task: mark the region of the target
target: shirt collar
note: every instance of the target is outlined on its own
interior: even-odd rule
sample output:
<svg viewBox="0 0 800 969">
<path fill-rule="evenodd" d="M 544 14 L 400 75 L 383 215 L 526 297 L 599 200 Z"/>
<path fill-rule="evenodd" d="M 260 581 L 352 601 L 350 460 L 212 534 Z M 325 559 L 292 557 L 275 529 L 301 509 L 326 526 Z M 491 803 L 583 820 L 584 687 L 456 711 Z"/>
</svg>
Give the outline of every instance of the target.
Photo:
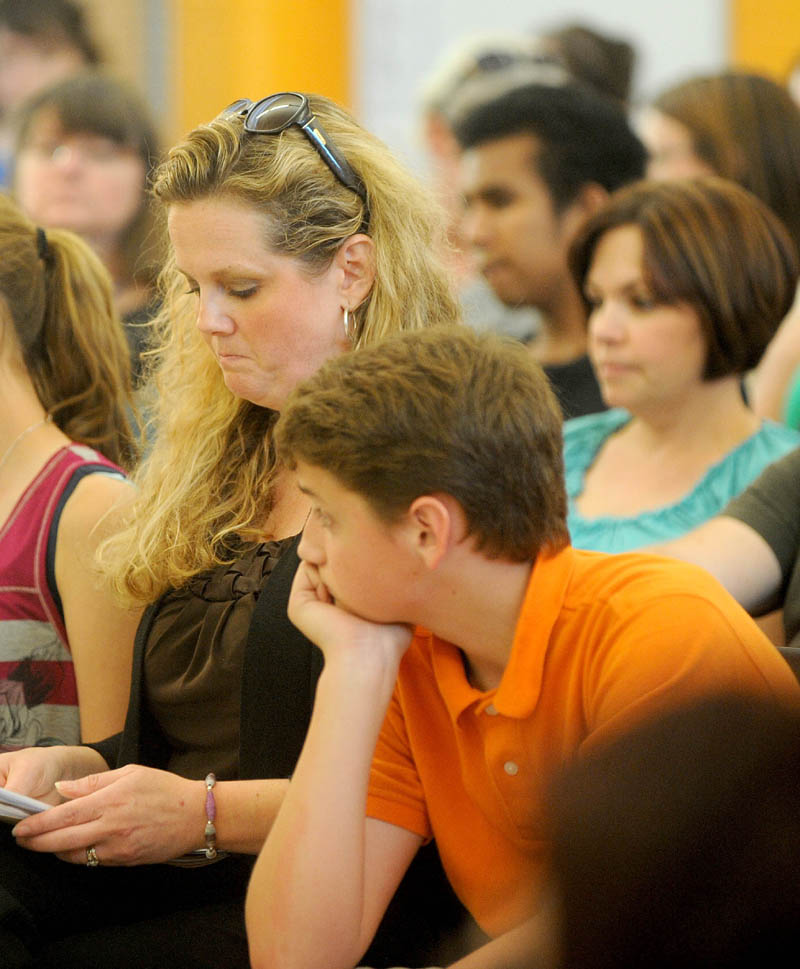
<svg viewBox="0 0 800 969">
<path fill-rule="evenodd" d="M 518 620 L 509 660 L 500 683 L 494 690 L 483 692 L 473 687 L 468 681 L 462 652 L 452 644 L 437 638 L 426 630 L 418 629 L 417 636 L 429 641 L 433 671 L 445 703 L 454 722 L 466 708 L 476 704 L 478 713 L 492 703 L 498 713 L 507 717 L 522 718 L 532 714 L 539 699 L 546 656 L 553 628 L 560 615 L 574 567 L 574 550 L 569 546 L 555 553 L 540 553 L 533 566 Z"/>
<path fill-rule="evenodd" d="M 575 551 L 568 546 L 555 553 L 542 553 L 535 562 L 517 623 L 511 654 L 500 683 L 495 692 L 494 704 L 499 713 L 505 716 L 520 718 L 529 716 L 535 708 L 539 699 L 546 657 L 554 626 L 561 614 L 575 563 Z"/>
</svg>

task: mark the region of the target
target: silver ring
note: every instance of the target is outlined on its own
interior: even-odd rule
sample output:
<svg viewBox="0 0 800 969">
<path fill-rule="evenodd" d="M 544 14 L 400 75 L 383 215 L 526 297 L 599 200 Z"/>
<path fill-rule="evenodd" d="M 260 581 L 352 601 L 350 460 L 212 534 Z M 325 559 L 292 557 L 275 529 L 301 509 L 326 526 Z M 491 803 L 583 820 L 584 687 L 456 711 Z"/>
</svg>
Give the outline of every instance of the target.
<svg viewBox="0 0 800 969">
<path fill-rule="evenodd" d="M 100 863 L 94 846 L 89 846 L 86 850 L 86 865 L 93 868 L 99 866 Z"/>
</svg>

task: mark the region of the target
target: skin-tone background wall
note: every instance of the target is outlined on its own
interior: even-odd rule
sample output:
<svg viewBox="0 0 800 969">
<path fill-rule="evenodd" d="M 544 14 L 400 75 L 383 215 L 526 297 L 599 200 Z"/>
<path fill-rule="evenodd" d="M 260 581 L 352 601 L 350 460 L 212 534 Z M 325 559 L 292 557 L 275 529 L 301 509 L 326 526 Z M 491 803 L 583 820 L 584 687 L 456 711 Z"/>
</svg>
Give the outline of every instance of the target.
<svg viewBox="0 0 800 969">
<path fill-rule="evenodd" d="M 289 0 L 114 0 L 83 0 L 114 70 L 139 84 L 160 120 L 167 144 L 239 96 L 257 97 L 275 90 L 298 88 L 318 91 L 352 107 L 366 125 L 413 162 L 418 162 L 417 110 L 420 84 L 449 44 L 463 36 L 486 30 L 522 31 L 577 20 L 632 40 L 640 54 L 634 89 L 644 98 L 690 73 L 719 70 L 727 64 L 762 70 L 782 81 L 800 49 L 800 4 L 795 0 L 679 0 L 665 5 L 641 4 L 639 0 L 508 0 L 488 4 L 485 0 Z"/>
</svg>

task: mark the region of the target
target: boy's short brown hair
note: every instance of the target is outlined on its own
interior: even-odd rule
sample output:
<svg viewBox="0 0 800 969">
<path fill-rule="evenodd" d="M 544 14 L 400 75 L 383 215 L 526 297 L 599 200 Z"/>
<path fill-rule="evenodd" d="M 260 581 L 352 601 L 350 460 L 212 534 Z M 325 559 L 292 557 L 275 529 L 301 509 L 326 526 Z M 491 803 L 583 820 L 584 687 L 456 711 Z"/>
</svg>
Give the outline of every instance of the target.
<svg viewBox="0 0 800 969">
<path fill-rule="evenodd" d="M 464 327 L 447 326 L 397 334 L 380 343 L 331 360 L 290 394 L 275 432 L 280 457 L 292 468 L 300 460 L 330 472 L 347 488 L 363 496 L 385 522 L 395 522 L 421 494 L 446 493 L 460 502 L 477 549 L 490 557 L 521 561 L 532 560 L 544 546 L 557 549 L 568 543 L 560 410 L 543 371 L 522 345 L 490 333 L 478 334 Z"/>
</svg>

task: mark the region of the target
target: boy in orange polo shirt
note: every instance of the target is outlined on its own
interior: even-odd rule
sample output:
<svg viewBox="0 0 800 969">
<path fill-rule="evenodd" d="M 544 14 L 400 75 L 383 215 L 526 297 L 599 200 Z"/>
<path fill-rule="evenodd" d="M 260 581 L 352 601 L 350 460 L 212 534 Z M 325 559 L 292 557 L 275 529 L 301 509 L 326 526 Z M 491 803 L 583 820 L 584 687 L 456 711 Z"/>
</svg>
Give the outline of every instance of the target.
<svg viewBox="0 0 800 969">
<path fill-rule="evenodd" d="M 641 555 L 611 556 L 571 549 L 566 526 L 559 411 L 538 364 L 517 344 L 456 328 L 408 333 L 330 362 L 293 394 L 279 422 L 278 447 L 312 505 L 288 612 L 293 621 L 326 654 L 311 726 L 286 800 L 254 870 L 245 910 L 254 969 L 343 969 L 358 962 L 418 845 L 433 836 L 456 892 L 493 941 L 462 961 L 464 967 L 529 965 L 535 920 L 525 922 L 543 901 L 546 842 L 542 819 L 546 783 L 560 764 L 651 714 L 696 695 L 728 690 L 799 702 L 800 689 L 786 664 L 749 618 L 709 575 L 689 565 Z"/>
</svg>

